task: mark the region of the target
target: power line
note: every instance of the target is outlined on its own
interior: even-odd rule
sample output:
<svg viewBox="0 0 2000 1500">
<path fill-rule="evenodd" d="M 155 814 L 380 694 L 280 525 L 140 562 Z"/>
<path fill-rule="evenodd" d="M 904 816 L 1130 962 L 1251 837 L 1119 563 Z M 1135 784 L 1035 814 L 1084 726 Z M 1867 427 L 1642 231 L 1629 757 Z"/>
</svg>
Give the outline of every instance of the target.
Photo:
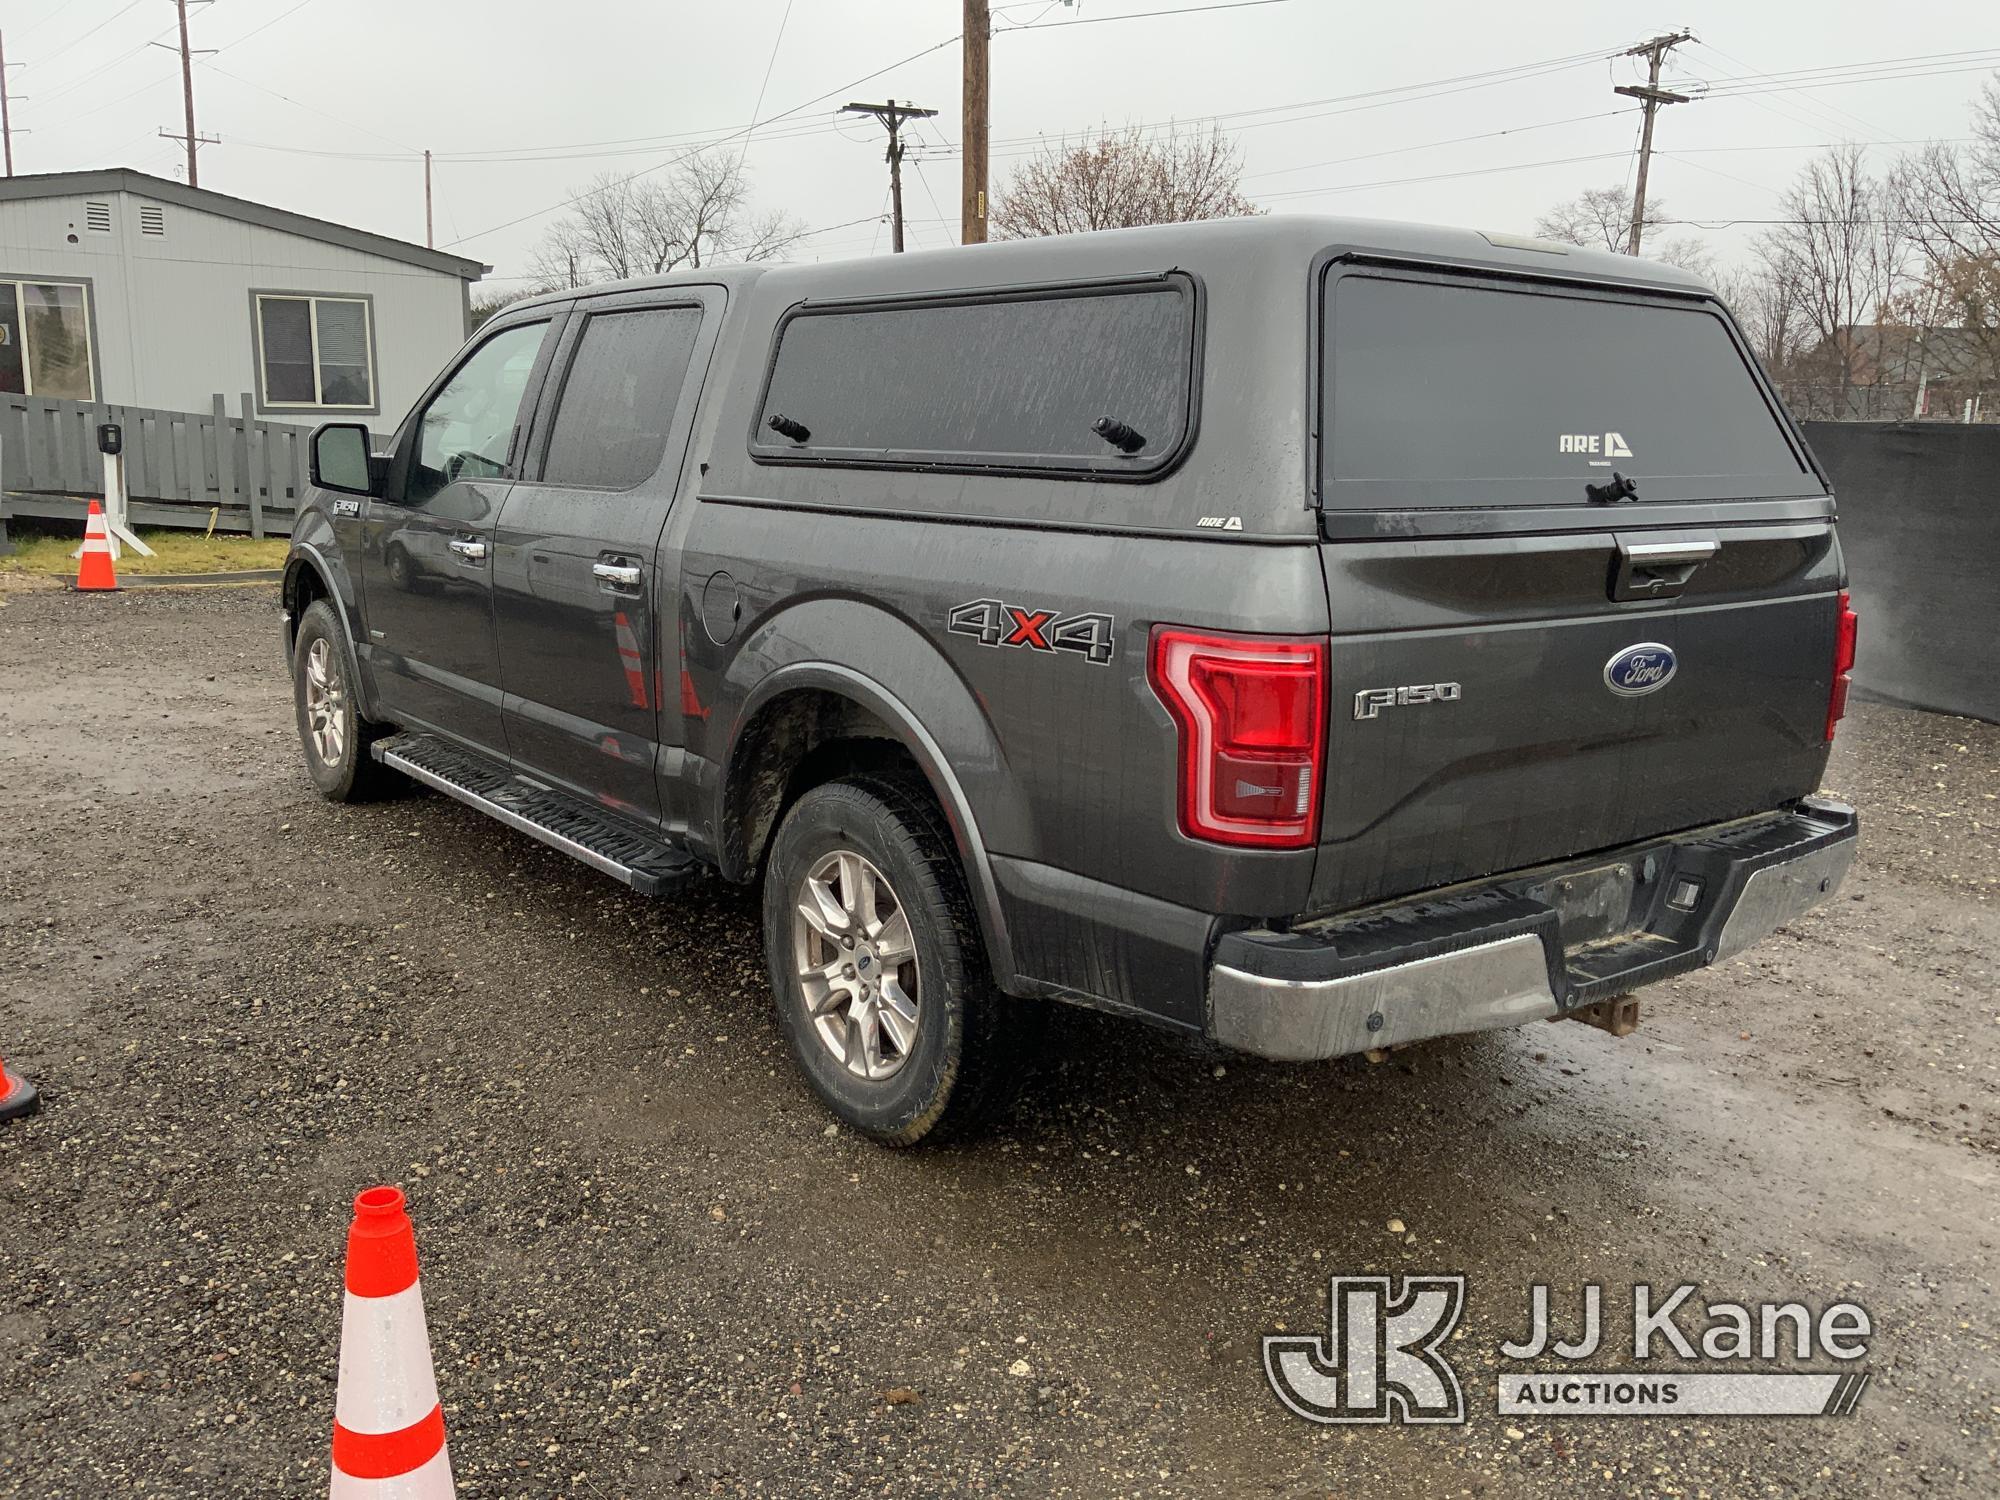
<svg viewBox="0 0 2000 1500">
<path fill-rule="evenodd" d="M 1986 47 L 1931 54 L 1920 54 L 1850 63 L 1817 65 L 1810 67 L 1744 75 L 1739 81 L 1747 83 L 1777 82 L 1828 74 L 1834 74 L 1925 63 L 1940 64 L 1968 59 L 2000 57 L 2000 48 Z"/>
<path fill-rule="evenodd" d="M 313 2 L 313 0 L 299 0 L 292 7 L 259 26 L 216 49 L 217 53 L 231 50 L 287 19 Z"/>
<path fill-rule="evenodd" d="M 40 59 L 42 66 L 63 55 L 147 1 L 145 0 L 131 0 L 127 5 Z"/>
<path fill-rule="evenodd" d="M 1528 81 L 1619 54 L 1602 50 L 1535 61 L 1502 68 L 1350 94 L 1243 110 L 1177 118 L 1162 125 L 1141 127 L 1142 133 L 1204 125 L 1226 125 L 1235 132 L 1275 125 L 1299 124 L 1338 115 L 1419 102 L 1508 83 Z M 1002 151 L 995 153 L 1007 156 L 1030 154 L 1068 137 L 1039 134 L 994 141 L 995 147 L 1026 146 L 1026 151 Z M 1281 116 L 1286 118 L 1258 119 L 1254 116 Z M 1308 114 L 1292 114 L 1299 110 L 1316 110 Z"/>
<path fill-rule="evenodd" d="M 1106 16 L 1082 17 L 1039 25 L 1033 23 L 995 28 L 996 33 L 1032 30 L 1051 30 L 1072 26 L 1232 10 L 1289 2 L 1289 0 L 1228 0 L 1228 3 L 1216 3 L 1173 9 L 1114 14 Z"/>
<path fill-rule="evenodd" d="M 39 20 L 29 24 L 19 35 L 23 36 L 29 35 L 63 14 L 74 4 L 76 0 L 65 0 L 54 9 L 47 13 Z"/>
<path fill-rule="evenodd" d="M 839 94 L 844 93 L 941 49 L 956 44 L 961 37 L 954 35 L 821 94 L 777 114 L 709 143 L 719 145 L 755 129 L 787 118 Z M 562 209 L 574 201 L 571 196 L 559 201 L 472 233 L 449 243 L 459 244 L 507 229 Z M 640 177 L 669 168 L 704 149 L 699 147 L 618 179 L 613 185 L 621 186 Z"/>
<path fill-rule="evenodd" d="M 1432 174 L 1377 181 L 1288 190 L 1261 195 L 1266 199 L 1276 199 L 1401 186 L 1555 166 L 1626 158 L 1629 153 L 1619 150 L 1491 167 L 1464 169 Z"/>
<path fill-rule="evenodd" d="M 1390 148 L 1380 151 L 1246 174 L 1241 180 L 1248 181 L 1323 167 L 1352 164 L 1384 157 L 1504 137 L 1577 123 L 1639 114 L 1638 109 L 1616 109 L 1536 124 L 1510 127 L 1474 134 Z"/>
<path fill-rule="evenodd" d="M 1824 104 L 1816 100 L 1800 101 L 1816 115 L 1832 125 L 1836 130 L 1843 129 L 1838 117 L 1844 115 L 1875 134 L 1885 133 L 1881 129 L 1840 106 Z M 1699 41 L 1695 44 L 1705 51 L 1721 57 L 1748 71 L 1749 76 L 1755 76 L 1757 71 L 1755 65 L 1709 42 Z M 1786 113 L 1775 106 L 1762 106 L 1776 113 Z M 1724 72 L 1725 79 L 1737 76 Z"/>
<path fill-rule="evenodd" d="M 761 113 L 768 86 L 793 6 L 794 0 L 788 0 L 776 33 L 756 98 L 751 113 L 751 123 L 746 127 L 742 152 L 746 153 L 756 126 L 757 118 Z M 738 173 L 742 166 L 743 153 L 738 154 Z"/>
<path fill-rule="evenodd" d="M 409 157 L 421 156 L 421 148 L 413 147 L 336 115 L 293 98 L 215 64 L 211 58 L 201 65 L 208 70 L 306 111 L 320 116 L 349 129 L 373 136 L 397 146 Z"/>
<path fill-rule="evenodd" d="M 45 105 L 67 96 L 97 78 L 146 52 L 149 47 L 175 33 L 177 27 L 169 26 L 154 36 L 47 94 L 40 97 L 39 102 Z"/>
</svg>

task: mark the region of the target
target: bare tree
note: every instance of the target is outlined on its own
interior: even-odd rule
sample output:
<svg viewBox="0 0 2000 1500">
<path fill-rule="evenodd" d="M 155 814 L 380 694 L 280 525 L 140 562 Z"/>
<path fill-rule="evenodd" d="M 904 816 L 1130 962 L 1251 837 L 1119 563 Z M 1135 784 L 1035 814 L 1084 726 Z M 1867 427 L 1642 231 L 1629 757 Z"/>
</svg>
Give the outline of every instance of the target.
<svg viewBox="0 0 2000 1500">
<path fill-rule="evenodd" d="M 1576 197 L 1559 204 L 1535 220 L 1534 232 L 1541 238 L 1586 248 L 1624 254 L 1629 239 L 1632 210 L 1632 192 L 1621 186 L 1583 189 Z M 1700 240 L 1680 236 L 1658 241 L 1646 257 L 1676 265 L 1712 283 L 1722 271 L 1712 252 Z M 1650 226 L 1669 222 L 1663 199 L 1648 198 L 1643 219 Z"/>
<path fill-rule="evenodd" d="M 1622 254 L 1629 241 L 1633 194 L 1625 187 L 1585 188 L 1578 196 L 1555 206 L 1536 220 L 1535 233 L 1543 239 Z M 1657 198 L 1648 198 L 1644 216 L 1646 223 L 1656 223 L 1664 214 L 1665 204 Z"/>
<path fill-rule="evenodd" d="M 1889 182 L 1890 194 L 1922 265 L 1923 284 L 1913 316 L 1924 329 L 1938 324 L 1963 330 L 1961 336 L 1984 371 L 2000 370 L 2000 77 L 1987 81 L 1974 107 L 1970 142 L 1963 145 L 1934 142 L 1900 161 Z"/>
<path fill-rule="evenodd" d="M 803 235 L 803 226 L 785 213 L 753 211 L 740 158 L 713 151 L 685 155 L 661 176 L 603 174 L 574 199 L 568 212 L 550 228 L 531 262 L 531 272 L 545 289 L 570 288 L 604 280 L 656 274 L 725 261 L 752 261 L 776 258 Z"/>
<path fill-rule="evenodd" d="M 1799 317 L 1812 342 L 1805 375 L 1839 388 L 1839 414 L 1848 415 L 1848 393 L 1865 368 L 1879 380 L 1880 331 L 1870 349 L 1862 327 L 1891 316 L 1902 293 L 1908 265 L 1907 244 L 1890 196 L 1867 172 L 1863 147 L 1851 143 L 1830 148 L 1807 164 L 1780 200 L 1784 221 L 1759 239 L 1758 254 L 1770 273 L 1796 300 Z"/>
<path fill-rule="evenodd" d="M 1785 265 L 1759 253 L 1746 265 L 1723 268 L 1709 279 L 1742 328 L 1752 352 L 1773 379 L 1786 379 L 1811 340 L 1800 287 Z"/>
<path fill-rule="evenodd" d="M 1235 217 L 1262 212 L 1239 189 L 1243 163 L 1240 149 L 1218 130 L 1151 135 L 1136 126 L 1075 144 L 1055 143 L 1016 169 L 993 203 L 988 222 L 997 238 L 1019 238 L 1152 224 Z"/>
</svg>

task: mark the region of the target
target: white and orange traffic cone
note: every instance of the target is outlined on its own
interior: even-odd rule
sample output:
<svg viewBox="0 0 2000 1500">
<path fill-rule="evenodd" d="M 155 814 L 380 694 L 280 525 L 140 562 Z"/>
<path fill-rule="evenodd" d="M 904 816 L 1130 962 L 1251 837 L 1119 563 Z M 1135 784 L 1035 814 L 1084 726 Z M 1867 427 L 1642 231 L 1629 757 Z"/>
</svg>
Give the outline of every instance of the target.
<svg viewBox="0 0 2000 1500">
<path fill-rule="evenodd" d="M 614 613 L 614 622 L 617 647 L 625 677 L 631 706 L 644 709 L 649 707 L 642 655 L 634 629 L 625 612 L 621 610 Z"/>
<path fill-rule="evenodd" d="M 75 585 L 76 591 L 116 591 L 118 587 L 113 560 L 114 555 L 108 521 L 99 502 L 94 499 L 90 501 L 84 541 L 79 554 L 79 569 Z"/>
<path fill-rule="evenodd" d="M 34 1113 L 40 1106 L 39 1094 L 34 1085 L 14 1072 L 0 1058 L 0 1122 Z"/>
<path fill-rule="evenodd" d="M 333 1437 L 330 1500 L 452 1500 L 454 1490 L 419 1281 L 413 1227 L 400 1189 L 381 1185 L 358 1194 L 348 1238 L 346 1280 Z"/>
</svg>

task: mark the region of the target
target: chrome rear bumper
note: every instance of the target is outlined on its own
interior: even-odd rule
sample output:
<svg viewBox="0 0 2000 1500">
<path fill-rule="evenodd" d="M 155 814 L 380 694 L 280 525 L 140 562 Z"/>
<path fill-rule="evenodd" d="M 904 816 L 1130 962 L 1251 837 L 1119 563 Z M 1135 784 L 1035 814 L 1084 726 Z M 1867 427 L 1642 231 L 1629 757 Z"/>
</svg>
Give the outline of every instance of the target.
<svg viewBox="0 0 2000 1500">
<path fill-rule="evenodd" d="M 1274 932 L 1232 933 L 1219 943 L 1208 977 L 1208 1033 L 1237 1050 L 1279 1060 L 1315 1060 L 1430 1038 L 1546 1019 L 1737 954 L 1833 894 L 1852 863 L 1858 838 L 1855 814 L 1842 804 L 1810 799 L 1794 811 L 1718 825 L 1601 856 L 1433 894 L 1417 901 Z"/>
</svg>

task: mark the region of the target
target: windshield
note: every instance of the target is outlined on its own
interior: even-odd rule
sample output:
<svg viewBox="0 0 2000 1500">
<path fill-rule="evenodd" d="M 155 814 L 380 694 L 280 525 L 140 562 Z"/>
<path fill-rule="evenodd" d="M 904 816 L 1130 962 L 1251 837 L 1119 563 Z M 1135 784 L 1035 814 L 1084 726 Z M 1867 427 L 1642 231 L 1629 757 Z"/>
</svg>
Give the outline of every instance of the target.
<svg viewBox="0 0 2000 1500">
<path fill-rule="evenodd" d="M 1604 494 L 1621 475 L 1639 502 L 1818 495 L 1823 492 L 1758 383 L 1723 318 L 1706 305 L 1509 287 L 1447 279 L 1351 273 L 1330 280 L 1323 337 L 1323 490 L 1328 506 L 1383 508 L 1590 504 L 1589 485 Z"/>
</svg>

